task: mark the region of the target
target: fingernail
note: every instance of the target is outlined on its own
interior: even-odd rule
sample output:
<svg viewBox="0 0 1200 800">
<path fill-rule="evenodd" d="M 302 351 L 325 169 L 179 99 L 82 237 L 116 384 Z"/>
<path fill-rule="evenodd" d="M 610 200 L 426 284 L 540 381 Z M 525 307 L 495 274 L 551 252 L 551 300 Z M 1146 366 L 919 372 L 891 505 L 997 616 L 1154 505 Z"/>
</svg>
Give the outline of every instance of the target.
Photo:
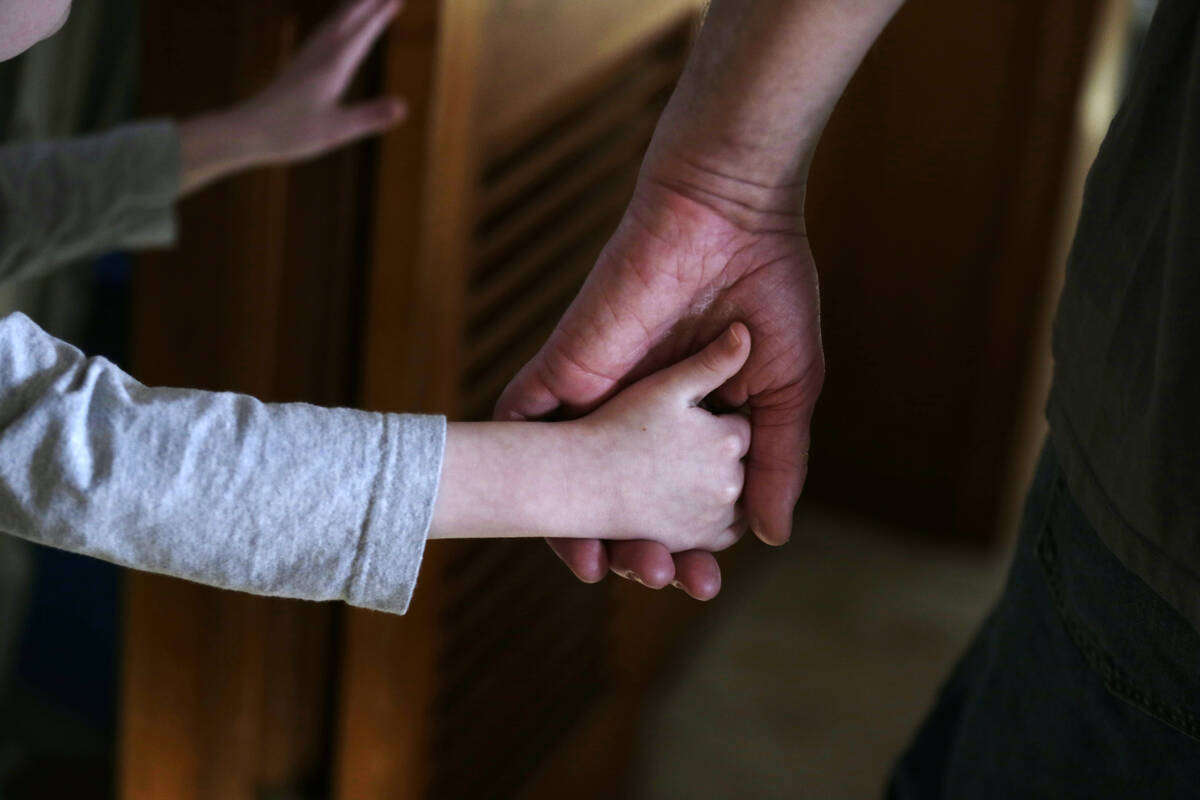
<svg viewBox="0 0 1200 800">
<path fill-rule="evenodd" d="M 737 332 L 736 326 L 730 326 L 727 331 L 726 336 L 726 343 L 731 349 L 735 349 L 740 346 L 741 339 Z"/>
<path fill-rule="evenodd" d="M 672 586 L 684 594 L 689 598 L 693 599 L 697 599 L 687 588 L 684 584 L 677 580 L 671 582 Z"/>
<path fill-rule="evenodd" d="M 628 570 L 620 573 L 625 579 L 631 580 L 641 585 L 646 586 L 646 585 L 637 573 L 631 570 Z"/>
</svg>

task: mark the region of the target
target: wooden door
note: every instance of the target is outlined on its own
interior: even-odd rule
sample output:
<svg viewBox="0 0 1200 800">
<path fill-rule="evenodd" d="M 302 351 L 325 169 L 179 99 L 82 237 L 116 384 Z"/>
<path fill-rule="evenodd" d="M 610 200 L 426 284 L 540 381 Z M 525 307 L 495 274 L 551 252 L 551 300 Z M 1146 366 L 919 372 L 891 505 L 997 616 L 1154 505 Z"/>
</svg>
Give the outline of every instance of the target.
<svg viewBox="0 0 1200 800">
<path fill-rule="evenodd" d="M 368 203 L 369 148 L 360 147 L 293 169 L 261 170 L 217 185 L 184 202 L 179 209 L 180 241 L 173 251 L 140 256 L 135 278 L 131 372 L 143 382 L 247 392 L 268 401 L 302 400 L 329 405 L 354 405 L 361 338 L 361 266 L 367 244 L 362 223 Z M 119 777 L 121 798 L 248 800 L 273 793 L 326 794 L 329 780 L 336 639 L 341 626 L 337 607 L 235 594 L 162 577 L 131 573 L 126 582 Z M 201 0 L 145 4 L 144 112 L 182 116 L 232 103 L 261 87 L 282 65 L 308 30 L 337 5 L 331 0 L 264 0 L 255 3 Z"/>
<path fill-rule="evenodd" d="M 435 411 L 466 419 L 485 419 L 504 384 L 536 350 L 573 297 L 625 207 L 655 121 L 681 68 L 695 20 L 694 3 L 582 4 L 542 2 L 448 4 L 425 19 L 401 19 L 392 38 L 386 88 L 419 99 L 414 125 L 382 142 L 361 399 L 370 409 Z M 417 595 L 406 619 L 350 610 L 345 631 L 335 797 L 352 798 L 563 796 L 565 781 L 601 792 L 621 779 L 619 739 L 636 722 L 631 706 L 642 678 L 625 669 L 610 629 L 621 608 L 606 589 L 576 583 L 540 541 L 429 545 Z M 409 25 L 432 26 L 419 40 L 437 42 L 430 83 L 403 51 Z"/>
<path fill-rule="evenodd" d="M 409 0 L 376 65 L 377 88 L 407 97 L 411 119 L 380 141 L 301 168 L 263 172 L 216 187 L 182 206 L 179 250 L 143 259 L 136 282 L 134 373 L 147 382 L 245 390 L 261 397 L 482 418 L 509 377 L 536 349 L 572 296 L 623 210 L 651 129 L 683 62 L 698 10 L 692 1 Z M 160 578 L 131 576 L 128 590 L 121 761 L 124 798 L 246 798 L 276 794 L 359 798 L 619 796 L 638 709 L 679 639 L 705 610 L 676 593 L 648 593 L 636 586 L 588 587 L 574 582 L 539 541 L 430 546 L 410 613 L 402 618 L 343 608 L 239 596 Z M 995 506 L 990 492 L 1012 422 L 1021 341 L 1034 319 L 1021 300 L 1044 269 L 1061 156 L 1091 5 L 1081 0 L 963 6 L 939 0 L 906 8 L 863 68 L 827 131 L 813 174 L 808 220 L 823 278 L 830 373 L 814 440 L 813 492 L 860 505 L 864 491 L 883 515 L 987 539 Z M 243 96 L 266 79 L 331 3 L 305 0 L 189 2 L 147 6 L 146 97 L 149 110 L 201 110 Z"/>
<path fill-rule="evenodd" d="M 376 88 L 406 97 L 411 117 L 380 142 L 299 168 L 256 173 L 216 187 L 182 205 L 180 247 L 142 259 L 136 279 L 134 373 L 147 382 L 246 391 L 263 398 L 484 417 L 506 379 L 534 350 L 571 298 L 624 208 L 649 132 L 682 64 L 695 19 L 693 4 L 444 2 L 410 0 L 387 37 Z M 126 798 L 246 798 L 266 795 L 362 798 L 477 797 L 489 792 L 561 795 L 559 782 L 583 769 L 610 782 L 620 777 L 609 760 L 618 731 L 628 731 L 643 655 L 663 650 L 613 644 L 609 623 L 633 603 L 576 583 L 540 542 L 429 547 L 413 609 L 403 618 L 337 607 L 242 596 L 157 577 L 132 575 L 127 588 L 120 792 Z M 332 3 L 273 0 L 261 3 L 161 3 L 147 8 L 146 110 L 185 113 L 230 102 L 263 84 Z"/>
<path fill-rule="evenodd" d="M 866 59 L 824 132 L 811 175 L 806 217 L 821 278 L 828 376 L 814 423 L 809 495 L 928 534 L 978 544 L 990 544 L 1008 533 L 997 529 L 1010 461 L 1021 449 L 1015 438 L 1027 361 L 1050 259 L 1083 60 L 1097 4 L 1091 0 L 1034 0 L 976 3 L 931 0 L 906 5 Z"/>
</svg>

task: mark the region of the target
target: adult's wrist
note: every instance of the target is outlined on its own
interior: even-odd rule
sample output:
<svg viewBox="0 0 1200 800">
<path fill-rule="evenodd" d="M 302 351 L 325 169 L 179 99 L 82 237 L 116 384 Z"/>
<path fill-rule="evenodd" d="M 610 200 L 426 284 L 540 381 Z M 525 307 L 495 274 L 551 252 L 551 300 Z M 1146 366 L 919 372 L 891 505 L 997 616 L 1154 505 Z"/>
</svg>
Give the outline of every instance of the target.
<svg viewBox="0 0 1200 800">
<path fill-rule="evenodd" d="M 638 188 L 642 193 L 665 192 L 709 207 L 743 229 L 758 231 L 802 230 L 804 201 L 807 179 L 807 162 L 794 168 L 776 163 L 770 165 L 745 153 L 735 154 L 724 152 L 720 146 L 678 146 L 671 144 L 658 144 L 648 153 L 639 175 Z"/>
</svg>

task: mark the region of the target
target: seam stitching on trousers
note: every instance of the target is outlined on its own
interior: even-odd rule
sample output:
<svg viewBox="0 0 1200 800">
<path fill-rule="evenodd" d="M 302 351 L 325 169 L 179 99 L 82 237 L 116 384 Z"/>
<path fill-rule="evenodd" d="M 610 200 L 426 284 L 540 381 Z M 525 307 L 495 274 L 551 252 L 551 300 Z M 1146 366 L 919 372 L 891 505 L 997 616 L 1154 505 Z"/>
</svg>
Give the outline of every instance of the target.
<svg viewBox="0 0 1200 800">
<path fill-rule="evenodd" d="M 1066 608 L 1063 591 L 1056 565 L 1056 549 L 1048 533 L 1051 526 L 1047 524 L 1043 529 L 1037 545 L 1037 552 L 1046 574 L 1061 619 L 1071 638 L 1089 664 L 1100 676 L 1107 689 L 1116 696 L 1194 739 L 1200 742 L 1200 720 L 1183 710 L 1162 701 L 1140 688 L 1113 662 L 1111 658 L 1097 643 L 1080 620 Z"/>
</svg>

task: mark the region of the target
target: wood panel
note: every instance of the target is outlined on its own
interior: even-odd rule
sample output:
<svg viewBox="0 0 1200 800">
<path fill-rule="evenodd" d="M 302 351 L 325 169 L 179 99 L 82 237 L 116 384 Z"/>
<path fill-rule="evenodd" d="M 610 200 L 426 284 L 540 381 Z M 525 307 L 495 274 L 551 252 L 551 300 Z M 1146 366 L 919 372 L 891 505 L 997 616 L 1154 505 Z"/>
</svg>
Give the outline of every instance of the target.
<svg viewBox="0 0 1200 800">
<path fill-rule="evenodd" d="M 647 42 L 684 17 L 694 20 L 703 0 L 606 0 L 602 2 L 575 2 L 560 0 L 490 0 L 487 5 L 486 36 L 479 87 L 481 137 L 485 147 L 526 136 L 530 128 L 556 113 L 555 104 L 565 102 L 594 82 L 605 79 L 608 66 L 622 64 L 630 54 L 644 48 Z"/>
<path fill-rule="evenodd" d="M 482 141 L 470 237 L 460 388 L 465 418 L 485 420 L 504 385 L 535 352 L 568 306 L 621 217 L 631 195 L 642 158 L 658 118 L 683 65 L 693 27 L 691 14 L 673 19 L 660 30 L 640 35 L 618 61 L 605 61 L 565 97 L 552 98 L 536 121 L 526 120 L 521 137 Z"/>
<path fill-rule="evenodd" d="M 409 0 L 386 42 L 382 89 L 407 97 L 411 119 L 382 140 L 371 164 L 361 149 L 299 170 L 264 172 L 219 186 L 184 205 L 181 250 L 144 259 L 137 278 L 134 373 L 146 381 L 244 390 L 260 396 L 483 417 L 503 384 L 547 334 L 624 207 L 642 148 L 683 56 L 694 2 L 571 3 L 560 0 Z M 540 543 L 453 546 L 431 543 L 412 608 L 406 618 L 230 595 L 165 579 L 135 576 L 129 584 L 121 767 L 124 797 L 240 798 L 275 791 L 357 798 L 618 796 L 640 702 L 701 610 L 685 598 L 625 585 L 611 592 L 574 583 Z M 964 7 L 934 0 L 905 9 L 865 66 L 828 130 L 813 176 L 809 221 L 824 282 L 831 380 L 817 417 L 814 488 L 860 503 L 864 489 L 887 515 L 987 538 L 991 472 L 1002 468 L 1008 389 L 1016 390 L 1020 338 L 1030 323 L 1020 298 L 1039 270 L 1050 219 L 1058 154 L 1077 70 L 1076 46 L 1090 11 L 1085 0 Z M 329 2 L 222 2 L 149 5 L 146 96 L 151 109 L 206 108 L 242 96 L 267 78 Z M 213 41 L 221 41 L 228 57 L 213 64 Z"/>
<path fill-rule="evenodd" d="M 361 394 L 365 408 L 454 414 L 458 404 L 457 366 L 461 342 L 459 332 L 465 280 L 465 246 L 473 168 L 472 119 L 483 6 L 474 0 L 450 3 L 411 0 L 387 37 L 383 90 L 406 97 L 410 113 L 407 124 L 382 138 L 377 172 L 372 259 L 366 285 L 367 308 Z M 341 651 L 341 674 L 333 796 L 350 800 L 425 798 L 433 777 L 429 745 L 434 731 L 431 710 L 437 687 L 438 610 L 447 548 L 429 543 L 414 603 L 404 618 L 350 609 Z"/>
<path fill-rule="evenodd" d="M 806 212 L 821 277 L 828 380 L 815 417 L 810 493 L 930 534 L 980 543 L 993 542 L 1024 371 L 1024 349 L 1032 335 L 1037 296 L 1043 286 L 1084 47 L 1094 9 L 1091 0 L 969 4 L 932 0 L 904 7 L 863 64 L 826 129 L 813 168 Z"/>
<path fill-rule="evenodd" d="M 635 34 L 594 62 L 589 50 L 568 64 L 541 64 L 543 73 L 564 68 L 577 78 L 540 97 L 536 112 L 499 135 L 478 109 L 498 99 L 475 94 L 490 81 L 492 64 L 470 64 L 471 45 L 497 33 L 464 5 L 410 5 L 390 41 L 387 87 L 410 98 L 411 126 L 386 137 L 381 153 L 363 374 L 363 400 L 370 408 L 438 411 L 454 417 L 486 418 L 503 384 L 537 348 L 577 289 L 621 216 L 655 120 L 683 64 L 692 18 L 678 15 Z M 346 629 L 337 758 L 337 797 L 509 797 L 539 778 L 595 758 L 567 742 L 613 740 L 612 731 L 628 729 L 633 717 L 596 714 L 597 700 L 629 707 L 633 697 L 611 683 L 610 594 L 574 581 L 540 541 L 431 544 L 414 605 L 404 620 L 352 611 Z M 528 58 L 535 46 L 512 42 L 512 59 Z M 556 5 L 577 15 L 582 6 Z M 494 40 L 479 52 L 496 54 Z"/>
<path fill-rule="evenodd" d="M 184 202 L 179 210 L 180 240 L 175 251 L 140 256 L 134 283 L 132 373 L 144 382 L 248 392 L 266 400 L 301 400 L 327 404 L 352 405 L 358 342 L 359 265 L 362 259 L 361 172 L 365 153 L 359 148 L 290 170 L 263 170 L 219 184 Z M 329 780 L 331 655 L 338 624 L 335 607 L 228 593 L 162 577 L 131 573 L 127 576 L 119 757 L 120 795 L 125 798 L 255 798 L 264 793 L 324 792 Z M 272 0 L 251 4 L 223 1 L 148 4 L 145 10 L 144 101 L 146 114 L 184 115 L 219 107 L 249 95 L 272 77 L 308 30 L 336 6 L 331 0 Z"/>
</svg>

